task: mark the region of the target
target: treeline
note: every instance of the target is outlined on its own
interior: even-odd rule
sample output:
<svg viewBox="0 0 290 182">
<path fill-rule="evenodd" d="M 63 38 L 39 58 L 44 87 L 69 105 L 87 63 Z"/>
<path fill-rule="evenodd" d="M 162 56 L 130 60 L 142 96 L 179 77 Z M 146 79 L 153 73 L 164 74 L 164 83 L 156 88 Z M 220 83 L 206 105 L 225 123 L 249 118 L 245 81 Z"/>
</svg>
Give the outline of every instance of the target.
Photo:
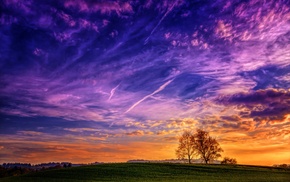
<svg viewBox="0 0 290 182">
<path fill-rule="evenodd" d="M 16 166 L 12 168 L 5 168 L 1 166 L 0 167 L 0 178 L 12 176 L 16 176 L 29 173 L 32 172 L 36 171 L 33 169 L 21 167 L 18 167 Z"/>
<path fill-rule="evenodd" d="M 43 167 L 46 168 L 58 166 L 58 165 L 62 167 L 71 167 L 72 165 L 72 163 L 68 162 L 50 162 L 48 163 L 44 163 L 32 165 L 29 163 L 4 163 L 3 162 L 2 167 L 7 168 L 19 167 L 24 168 L 28 168 L 39 169 Z"/>
<path fill-rule="evenodd" d="M 290 164 L 286 165 L 288 164 L 276 164 L 272 166 L 274 167 L 285 168 L 289 168 L 290 170 Z"/>
<path fill-rule="evenodd" d="M 15 163 L 5 163 L 1 166 L 0 167 L 0 178 L 12 176 L 17 176 L 34 172 L 49 170 L 54 169 L 67 168 L 72 166 L 72 164 L 70 163 L 49 163 L 44 166 L 40 165 L 38 165 L 32 166 L 31 164 Z M 54 165 L 51 164 L 56 164 Z M 52 166 L 49 166 L 50 165 Z"/>
</svg>

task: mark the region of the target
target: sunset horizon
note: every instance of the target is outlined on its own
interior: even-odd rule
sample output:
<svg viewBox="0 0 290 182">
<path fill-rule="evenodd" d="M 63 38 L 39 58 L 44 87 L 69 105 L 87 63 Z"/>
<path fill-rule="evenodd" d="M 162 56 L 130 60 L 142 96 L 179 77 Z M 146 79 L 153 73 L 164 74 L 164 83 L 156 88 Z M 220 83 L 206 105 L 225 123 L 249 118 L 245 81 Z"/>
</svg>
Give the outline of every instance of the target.
<svg viewBox="0 0 290 182">
<path fill-rule="evenodd" d="M 61 1 L 5 0 L 1 3 L 0 24 L 0 106 L 0 164 L 17 162 L 36 164 L 50 162 L 90 163 L 95 162 L 124 162 L 135 159 L 154 160 L 177 159 L 176 152 L 179 138 L 185 130 L 195 131 L 201 129 L 207 131 L 220 145 L 223 150 L 219 162 L 225 157 L 235 158 L 239 164 L 272 166 L 276 164 L 290 164 L 290 1 L 233 0 L 206 1 L 174 0 L 155 1 L 151 0 L 125 1 L 117 0 L 111 1 L 67 0 Z"/>
</svg>

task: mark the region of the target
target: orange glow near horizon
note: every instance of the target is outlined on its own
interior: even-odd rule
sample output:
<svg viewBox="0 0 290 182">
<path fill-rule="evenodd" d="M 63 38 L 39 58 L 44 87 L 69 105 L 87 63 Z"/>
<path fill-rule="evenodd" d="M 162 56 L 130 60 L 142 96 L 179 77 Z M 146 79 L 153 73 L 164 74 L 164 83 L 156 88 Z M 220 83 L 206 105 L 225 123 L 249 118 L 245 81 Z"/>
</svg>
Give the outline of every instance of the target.
<svg viewBox="0 0 290 182">
<path fill-rule="evenodd" d="M 106 140 L 100 143 L 92 143 L 92 141 L 84 141 L 86 138 L 81 138 L 69 136 L 65 137 L 65 140 L 61 142 L 55 141 L 49 141 L 45 142 L 39 141 L 27 141 L 27 139 L 31 140 L 36 136 L 28 135 L 33 133 L 26 132 L 27 138 L 12 139 L 4 141 L 4 145 L 0 148 L 1 152 L 7 155 L 19 152 L 19 156 L 2 162 L 13 162 L 32 163 L 34 164 L 46 162 L 59 162 L 66 161 L 74 163 L 110 162 L 124 162 L 136 159 L 153 160 L 176 159 L 175 153 L 178 143 L 178 136 L 181 134 L 182 130 L 178 133 L 164 132 L 161 134 L 157 135 L 150 133 L 145 134 L 144 132 L 134 132 L 135 135 L 127 134 L 122 136 L 120 135 L 116 137 L 116 141 L 106 142 Z M 212 132 L 211 136 L 216 137 L 221 146 L 225 150 L 222 154 L 223 157 L 231 157 L 236 158 L 239 164 L 260 165 L 265 165 L 270 166 L 275 164 L 290 163 L 289 153 L 290 149 L 290 145 L 287 144 L 289 135 L 280 136 L 279 143 L 276 142 L 278 138 L 274 140 L 255 138 L 256 137 L 251 138 L 245 134 L 241 133 L 240 134 L 233 132 L 226 135 L 222 138 L 220 137 L 223 133 L 219 133 L 217 131 Z M 21 152 L 13 149 L 14 148 L 23 148 L 28 145 L 31 147 Z M 65 141 L 69 138 L 71 138 L 71 142 Z M 45 136 L 49 138 L 53 136 Z"/>
</svg>

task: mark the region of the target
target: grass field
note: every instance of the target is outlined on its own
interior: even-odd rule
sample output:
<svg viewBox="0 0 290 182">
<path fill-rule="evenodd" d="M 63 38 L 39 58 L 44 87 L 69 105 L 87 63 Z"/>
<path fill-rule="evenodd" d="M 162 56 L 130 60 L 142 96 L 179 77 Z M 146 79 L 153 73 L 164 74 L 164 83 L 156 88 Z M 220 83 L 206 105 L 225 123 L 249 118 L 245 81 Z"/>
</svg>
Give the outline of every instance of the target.
<svg viewBox="0 0 290 182">
<path fill-rule="evenodd" d="M 51 170 L 29 174 L 21 176 L 4 178 L 0 179 L 0 181 L 6 182 L 13 181 L 41 181 L 45 182 L 56 181 L 68 182 L 77 181 L 132 181 L 143 181 L 147 182 L 158 181 L 204 181 L 202 182 L 211 181 L 224 181 L 231 182 L 229 181 L 242 182 L 268 182 L 273 181 L 290 182 L 290 170 L 268 167 L 238 166 L 214 165 L 205 165 L 173 164 L 134 163 L 119 163 L 117 164 L 104 164 L 92 166 L 75 167 L 55 170 Z"/>
</svg>

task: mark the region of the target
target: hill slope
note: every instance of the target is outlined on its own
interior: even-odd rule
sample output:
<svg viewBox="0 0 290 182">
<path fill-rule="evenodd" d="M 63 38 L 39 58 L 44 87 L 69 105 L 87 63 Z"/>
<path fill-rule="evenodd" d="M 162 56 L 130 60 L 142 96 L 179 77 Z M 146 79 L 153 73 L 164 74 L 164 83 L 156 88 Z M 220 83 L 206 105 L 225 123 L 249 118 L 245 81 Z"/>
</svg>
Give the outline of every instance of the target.
<svg viewBox="0 0 290 182">
<path fill-rule="evenodd" d="M 5 178 L 0 179 L 0 181 L 6 182 L 13 181 L 57 181 L 69 182 L 74 181 L 146 181 L 150 182 L 155 181 L 217 181 L 243 181 L 247 182 L 251 181 L 255 182 L 260 181 L 266 182 L 269 181 L 282 181 L 280 182 L 290 181 L 290 171 L 276 168 L 268 167 L 235 166 L 215 165 L 199 165 L 177 164 L 170 164 L 134 163 L 136 164 L 128 163 L 120 163 L 118 164 L 104 164 L 93 166 L 86 166 L 39 172 L 22 176 Z"/>
</svg>

